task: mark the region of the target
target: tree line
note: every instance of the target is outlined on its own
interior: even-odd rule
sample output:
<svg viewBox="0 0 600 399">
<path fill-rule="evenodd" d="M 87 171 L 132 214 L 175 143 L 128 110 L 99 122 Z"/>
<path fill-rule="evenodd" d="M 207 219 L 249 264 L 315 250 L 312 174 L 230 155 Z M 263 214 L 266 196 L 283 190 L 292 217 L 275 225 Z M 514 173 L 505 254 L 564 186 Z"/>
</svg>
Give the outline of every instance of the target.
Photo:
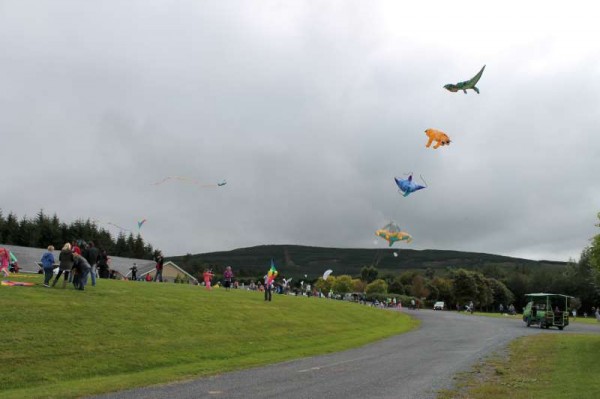
<svg viewBox="0 0 600 399">
<path fill-rule="evenodd" d="M 325 294 L 332 290 L 335 294 L 364 293 L 370 298 L 381 299 L 394 296 L 404 301 L 409 297 L 425 300 L 428 305 L 436 301 L 444 301 L 447 306 L 454 309 L 457 305 L 462 308 L 472 301 L 476 309 L 484 311 L 497 311 L 502 304 L 505 310 L 512 303 L 519 312 L 525 305 L 525 294 L 543 292 L 563 294 L 572 296 L 571 306 L 581 313 L 586 312 L 591 315 L 592 307 L 600 306 L 600 234 L 593 237 L 589 246 L 584 248 L 578 261 L 572 260 L 559 268 L 547 266 L 529 267 L 523 265 L 505 266 L 486 266 L 474 270 L 461 267 L 447 267 L 443 269 L 410 270 L 399 273 L 394 273 L 389 271 L 381 272 L 373 265 L 363 266 L 359 275 L 342 274 L 329 276 L 327 280 L 319 279 L 304 279 L 304 283 L 309 283 Z M 219 279 L 225 264 L 193 263 L 191 253 L 181 258 L 184 269 L 193 274 L 200 274 L 203 269 L 211 268 Z M 261 281 L 265 270 L 248 268 L 236 271 L 236 277 L 240 281 Z M 293 280 L 292 288 L 300 289 L 300 280 Z M 285 266 L 280 269 L 280 276 L 285 276 Z"/>
<path fill-rule="evenodd" d="M 39 248 L 43 248 L 52 245 L 59 250 L 67 242 L 86 242 L 93 241 L 97 247 L 105 249 L 109 255 L 142 259 L 153 259 L 156 251 L 151 244 L 145 242 L 139 233 L 135 236 L 130 231 L 127 236 L 122 230 L 115 239 L 108 230 L 100 227 L 95 221 L 79 219 L 71 223 L 61 222 L 56 214 L 48 216 L 41 209 L 32 219 L 25 216 L 19 219 L 12 211 L 5 217 L 0 209 L 0 243 L 4 244 Z"/>
<path fill-rule="evenodd" d="M 480 271 L 460 268 L 446 268 L 445 270 L 407 271 L 397 274 L 387 272 L 382 274 L 372 265 L 363 267 L 360 276 L 330 276 L 326 281 L 321 278 L 314 284 L 325 293 L 330 290 L 341 293 L 356 292 L 363 292 L 376 298 L 387 295 L 410 296 L 431 302 L 444 301 L 450 308 L 461 307 L 472 301 L 477 309 L 484 311 L 496 311 L 502 304 L 505 310 L 511 303 L 520 311 L 525 305 L 525 294 L 540 292 L 564 294 L 574 297 L 571 301 L 571 308 L 591 314 L 592 308 L 600 306 L 600 233 L 591 239 L 591 244 L 582 251 L 579 261 L 569 261 L 567 266 L 559 271 L 542 268 L 487 268 Z M 600 212 L 597 216 L 600 222 Z M 600 227 L 600 223 L 595 226 Z"/>
</svg>

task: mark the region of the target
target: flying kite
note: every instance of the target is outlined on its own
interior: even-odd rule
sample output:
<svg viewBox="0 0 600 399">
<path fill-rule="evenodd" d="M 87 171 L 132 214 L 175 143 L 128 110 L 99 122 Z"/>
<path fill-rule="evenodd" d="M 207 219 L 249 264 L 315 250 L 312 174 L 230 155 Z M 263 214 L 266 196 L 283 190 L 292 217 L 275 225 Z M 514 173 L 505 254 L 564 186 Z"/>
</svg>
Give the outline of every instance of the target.
<svg viewBox="0 0 600 399">
<path fill-rule="evenodd" d="M 330 269 L 329 269 L 325 271 L 323 275 L 323 280 L 327 280 L 327 279 L 329 276 L 333 271 Z"/>
<path fill-rule="evenodd" d="M 435 140 L 437 144 L 432 148 L 436 149 L 441 146 L 448 145 L 452 142 L 447 135 L 443 132 L 439 130 L 433 129 L 428 129 L 424 132 L 429 138 L 428 142 L 427 142 L 426 146 L 428 149 Z"/>
<path fill-rule="evenodd" d="M 401 179 L 396 177 L 394 178 L 395 182 L 403 196 L 406 197 L 411 193 L 422 189 L 427 187 L 427 185 L 423 186 L 415 183 L 412 178 L 412 174 L 411 173 L 407 179 Z M 421 175 L 421 179 L 423 179 L 422 177 Z"/>
<path fill-rule="evenodd" d="M 475 86 L 480 79 L 485 69 L 485 64 L 482 68 L 474 77 L 469 80 L 460 82 L 456 84 L 447 84 L 443 87 L 451 92 L 457 92 L 461 90 L 466 94 L 468 89 L 472 89 L 478 94 L 480 93 L 478 88 Z"/>
<path fill-rule="evenodd" d="M 271 285 L 275 279 L 278 274 L 278 272 L 275 267 L 275 265 L 273 259 L 271 259 L 271 266 L 267 274 L 266 285 Z"/>
<path fill-rule="evenodd" d="M 181 176 L 168 176 L 159 181 L 151 184 L 154 185 L 160 185 L 168 181 L 176 180 L 197 185 L 201 187 L 209 188 L 211 187 L 215 188 L 217 187 L 221 187 L 227 184 L 226 180 L 213 184 L 207 184 L 203 183 L 198 180 L 192 178 Z"/>
<path fill-rule="evenodd" d="M 394 252 L 393 255 L 394 257 L 398 257 L 398 253 L 396 252 Z"/>
<path fill-rule="evenodd" d="M 137 222 L 138 226 L 138 230 L 141 229 L 142 225 L 147 221 L 147 219 L 143 219 L 143 220 Z"/>
<path fill-rule="evenodd" d="M 412 236 L 405 232 L 401 231 L 400 227 L 393 222 L 391 222 L 382 228 L 376 231 L 376 235 L 388 241 L 390 247 L 397 241 L 407 241 L 409 244 L 412 240 Z"/>
</svg>

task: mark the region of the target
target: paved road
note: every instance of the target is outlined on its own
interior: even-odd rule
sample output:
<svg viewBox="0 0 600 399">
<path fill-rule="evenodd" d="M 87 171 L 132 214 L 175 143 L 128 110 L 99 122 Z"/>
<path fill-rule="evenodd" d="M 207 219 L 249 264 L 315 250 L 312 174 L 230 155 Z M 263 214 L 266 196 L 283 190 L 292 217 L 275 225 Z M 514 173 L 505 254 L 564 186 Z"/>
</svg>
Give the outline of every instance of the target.
<svg viewBox="0 0 600 399">
<path fill-rule="evenodd" d="M 99 397 L 108 399 L 167 398 L 179 399 L 196 398 L 264 398 L 309 399 L 396 398 L 424 399 L 435 398 L 437 390 L 452 387 L 453 375 L 461 371 L 467 370 L 478 360 L 490 353 L 505 346 L 510 341 L 521 336 L 542 333 L 557 334 L 574 333 L 600 333 L 600 326 L 593 325 L 571 324 L 562 333 L 556 329 L 546 330 L 525 327 L 523 322 L 513 319 L 479 317 L 449 312 L 424 311 L 407 311 L 423 321 L 420 329 L 356 349 L 333 354 L 280 363 L 275 365 L 199 379 L 194 381 L 126 391 Z"/>
</svg>

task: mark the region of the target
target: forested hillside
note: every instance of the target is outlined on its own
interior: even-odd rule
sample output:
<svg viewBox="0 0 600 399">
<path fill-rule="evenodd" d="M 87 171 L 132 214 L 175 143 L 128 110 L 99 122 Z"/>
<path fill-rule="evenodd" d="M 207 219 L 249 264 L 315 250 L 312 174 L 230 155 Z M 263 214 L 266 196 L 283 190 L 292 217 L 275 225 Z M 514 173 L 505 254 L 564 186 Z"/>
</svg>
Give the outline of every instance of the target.
<svg viewBox="0 0 600 399">
<path fill-rule="evenodd" d="M 411 270 L 425 271 L 431 269 L 442 273 L 449 268 L 462 268 L 492 273 L 496 270 L 514 271 L 539 270 L 557 271 L 565 268 L 566 262 L 538 261 L 481 253 L 440 250 L 378 249 L 365 249 L 331 248 L 290 245 L 265 245 L 228 251 L 180 256 L 169 258 L 193 274 L 209 266 L 218 272 L 225 266 L 231 266 L 242 276 L 262 276 L 266 271 L 272 257 L 283 274 L 290 277 L 303 277 L 307 275 L 312 278 L 316 278 L 329 268 L 333 269 L 335 274 L 359 275 L 363 266 L 374 266 L 381 272 L 397 272 Z"/>
</svg>

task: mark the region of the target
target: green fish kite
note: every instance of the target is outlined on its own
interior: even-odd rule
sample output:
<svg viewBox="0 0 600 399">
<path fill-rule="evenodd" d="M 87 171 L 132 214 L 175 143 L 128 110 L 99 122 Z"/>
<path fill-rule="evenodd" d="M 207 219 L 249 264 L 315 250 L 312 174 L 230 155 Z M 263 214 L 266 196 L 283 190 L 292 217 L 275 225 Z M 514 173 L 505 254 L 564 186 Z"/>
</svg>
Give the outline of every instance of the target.
<svg viewBox="0 0 600 399">
<path fill-rule="evenodd" d="M 462 89 L 466 95 L 467 89 L 471 89 L 475 91 L 475 92 L 479 94 L 479 89 L 475 86 L 480 79 L 485 69 L 485 64 L 483 67 L 474 77 L 467 81 L 460 82 L 456 84 L 447 84 L 443 87 L 451 92 L 456 92 Z"/>
</svg>

